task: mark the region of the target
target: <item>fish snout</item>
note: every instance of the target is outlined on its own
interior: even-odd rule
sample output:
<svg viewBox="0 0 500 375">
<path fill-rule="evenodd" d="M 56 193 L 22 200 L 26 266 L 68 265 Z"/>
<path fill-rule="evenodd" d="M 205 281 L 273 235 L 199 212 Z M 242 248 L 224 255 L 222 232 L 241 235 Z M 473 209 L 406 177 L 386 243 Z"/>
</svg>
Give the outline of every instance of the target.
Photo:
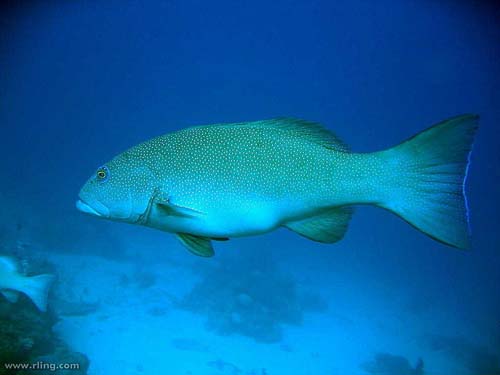
<svg viewBox="0 0 500 375">
<path fill-rule="evenodd" d="M 94 202 L 94 205 L 92 206 L 83 201 L 84 200 L 79 199 L 76 203 L 76 208 L 81 212 L 95 216 L 102 217 L 109 217 L 110 212 L 108 208 L 98 202 Z"/>
</svg>

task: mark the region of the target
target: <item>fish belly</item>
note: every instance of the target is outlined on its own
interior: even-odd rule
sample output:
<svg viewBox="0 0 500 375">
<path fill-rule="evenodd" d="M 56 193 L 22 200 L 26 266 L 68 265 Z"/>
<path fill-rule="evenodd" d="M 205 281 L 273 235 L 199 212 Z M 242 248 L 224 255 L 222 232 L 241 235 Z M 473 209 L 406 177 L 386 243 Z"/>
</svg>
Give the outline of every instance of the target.
<svg viewBox="0 0 500 375">
<path fill-rule="evenodd" d="M 232 204 L 219 205 L 216 207 L 204 207 L 200 214 L 191 217 L 173 216 L 164 216 L 152 214 L 146 226 L 148 226 L 165 231 L 175 233 L 186 233 L 206 237 L 239 237 L 265 233 L 273 230 L 280 226 L 282 221 L 282 216 L 280 211 L 276 205 L 268 202 L 239 202 Z"/>
<path fill-rule="evenodd" d="M 260 234 L 272 231 L 281 225 L 282 214 L 276 205 L 262 202 L 249 202 L 214 212 L 213 216 L 208 217 L 205 223 L 205 227 L 211 232 L 215 232 L 224 237 L 239 237 Z"/>
</svg>

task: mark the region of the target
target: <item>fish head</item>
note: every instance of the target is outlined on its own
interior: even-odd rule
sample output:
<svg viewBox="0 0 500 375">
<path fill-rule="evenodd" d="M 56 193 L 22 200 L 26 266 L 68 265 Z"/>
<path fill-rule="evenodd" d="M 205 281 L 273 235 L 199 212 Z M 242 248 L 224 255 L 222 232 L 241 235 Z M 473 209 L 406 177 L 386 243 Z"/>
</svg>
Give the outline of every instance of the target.
<svg viewBox="0 0 500 375">
<path fill-rule="evenodd" d="M 132 223 L 137 223 L 148 210 L 149 204 L 155 190 L 155 178 L 150 169 L 136 156 L 132 153 L 127 152 L 118 156 L 106 164 L 99 167 L 87 181 L 79 192 L 79 199 L 76 203 L 77 209 L 87 214 L 111 220 Z"/>
</svg>

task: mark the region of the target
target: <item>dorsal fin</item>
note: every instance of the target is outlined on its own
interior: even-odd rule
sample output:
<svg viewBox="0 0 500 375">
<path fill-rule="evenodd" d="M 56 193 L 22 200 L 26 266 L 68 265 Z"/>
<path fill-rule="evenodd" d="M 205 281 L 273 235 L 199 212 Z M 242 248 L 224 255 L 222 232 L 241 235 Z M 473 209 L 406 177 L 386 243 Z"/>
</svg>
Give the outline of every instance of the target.
<svg viewBox="0 0 500 375">
<path fill-rule="evenodd" d="M 279 128 L 293 132 L 299 136 L 304 137 L 315 143 L 323 145 L 324 147 L 334 149 L 339 151 L 348 152 L 350 151 L 349 146 L 342 141 L 339 137 L 319 123 L 300 119 L 284 117 L 282 118 L 278 118 L 250 123 L 249 125 L 254 124 L 258 126 L 265 126 Z"/>
<path fill-rule="evenodd" d="M 327 148 L 345 152 L 350 152 L 349 146 L 339 139 L 336 135 L 319 123 L 293 118 L 283 117 L 281 118 L 277 118 L 252 122 L 232 123 L 225 123 L 210 125 L 207 126 L 236 127 L 265 128 L 282 130 L 303 138 L 315 143 L 319 144 Z"/>
</svg>

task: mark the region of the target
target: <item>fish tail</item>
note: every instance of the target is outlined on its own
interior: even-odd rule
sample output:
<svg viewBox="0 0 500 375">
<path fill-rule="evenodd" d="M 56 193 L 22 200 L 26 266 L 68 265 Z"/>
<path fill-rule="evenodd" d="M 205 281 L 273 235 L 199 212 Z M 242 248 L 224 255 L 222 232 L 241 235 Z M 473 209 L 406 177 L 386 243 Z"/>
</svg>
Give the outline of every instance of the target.
<svg viewBox="0 0 500 375">
<path fill-rule="evenodd" d="M 466 114 L 452 118 L 439 123 L 391 149 L 381 152 L 387 166 L 391 168 L 394 175 L 388 188 L 389 193 L 380 205 L 395 213 L 415 227 L 432 238 L 451 246 L 462 249 L 470 248 L 469 213 L 465 191 L 465 185 L 474 135 L 478 127 L 478 116 Z"/>
<path fill-rule="evenodd" d="M 29 277 L 25 277 L 24 284 L 20 290 L 27 295 L 32 301 L 40 311 L 45 312 L 47 307 L 47 303 L 48 293 L 51 286 L 56 276 L 48 274 L 35 276 Z"/>
</svg>

